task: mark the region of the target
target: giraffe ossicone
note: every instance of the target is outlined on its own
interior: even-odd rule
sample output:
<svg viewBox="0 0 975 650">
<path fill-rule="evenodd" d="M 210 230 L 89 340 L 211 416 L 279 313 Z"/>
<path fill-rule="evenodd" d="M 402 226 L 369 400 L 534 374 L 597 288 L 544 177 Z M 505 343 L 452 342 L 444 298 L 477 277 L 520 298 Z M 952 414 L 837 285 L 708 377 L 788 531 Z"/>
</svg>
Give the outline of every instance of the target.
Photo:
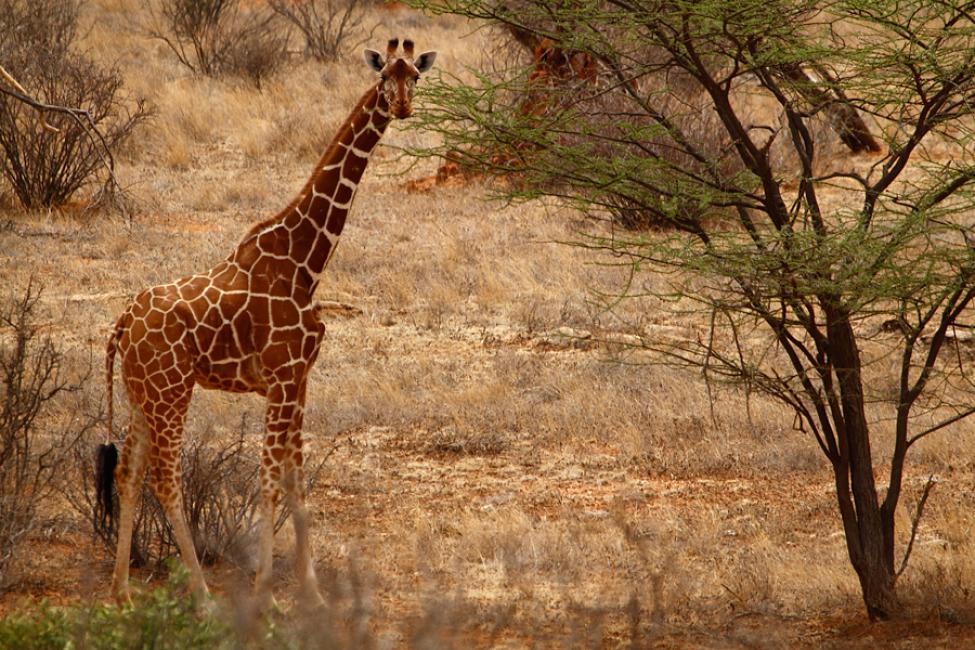
<svg viewBox="0 0 975 650">
<path fill-rule="evenodd" d="M 111 513 L 111 481 L 114 476 L 119 496 L 118 539 L 112 589 L 119 598 L 128 598 L 128 574 L 134 514 L 141 483 L 148 469 L 149 485 L 158 498 L 173 529 L 193 590 L 202 596 L 208 592 L 182 508 L 180 455 L 185 419 L 194 386 L 236 392 L 255 392 L 267 397 L 265 440 L 261 456 L 260 542 L 255 592 L 262 604 L 270 600 L 274 510 L 283 497 L 291 508 L 295 533 L 296 572 L 304 596 L 321 603 L 311 554 L 303 477 L 302 426 L 308 374 L 317 357 L 324 330 L 314 303 L 314 294 L 322 274 L 334 252 L 367 162 L 391 120 L 410 116 L 415 82 L 434 63 L 435 51 L 413 56 L 413 42 L 404 40 L 403 56 L 397 56 L 398 39 L 391 39 L 385 57 L 373 50 L 364 51 L 368 66 L 380 74 L 351 111 L 298 196 L 276 216 L 252 227 L 232 253 L 211 270 L 147 289 L 136 296 L 117 321 L 107 346 L 106 367 L 109 413 L 109 438 L 112 434 L 114 364 L 118 355 L 132 419 L 117 466 L 103 462 L 99 496 L 106 511 Z"/>
</svg>

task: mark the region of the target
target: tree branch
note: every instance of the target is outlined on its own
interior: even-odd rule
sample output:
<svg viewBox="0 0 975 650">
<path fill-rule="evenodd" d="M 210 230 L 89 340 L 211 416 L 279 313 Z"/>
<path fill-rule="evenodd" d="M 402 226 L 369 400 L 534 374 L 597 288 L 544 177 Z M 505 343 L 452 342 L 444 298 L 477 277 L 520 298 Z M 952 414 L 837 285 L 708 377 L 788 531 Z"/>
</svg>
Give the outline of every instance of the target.
<svg viewBox="0 0 975 650">
<path fill-rule="evenodd" d="M 916 508 L 914 517 L 912 519 L 911 535 L 900 566 L 895 575 L 898 579 L 906 568 L 910 556 L 912 552 L 923 510 L 930 493 L 936 482 L 934 475 L 930 475 L 926 483 Z"/>
</svg>

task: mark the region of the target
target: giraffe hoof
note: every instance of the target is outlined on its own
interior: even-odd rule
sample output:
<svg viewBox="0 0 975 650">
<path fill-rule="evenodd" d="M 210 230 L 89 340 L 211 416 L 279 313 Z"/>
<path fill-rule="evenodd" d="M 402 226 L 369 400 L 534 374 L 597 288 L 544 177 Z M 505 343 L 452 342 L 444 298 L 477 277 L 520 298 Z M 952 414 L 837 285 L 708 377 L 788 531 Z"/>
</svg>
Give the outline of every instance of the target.
<svg viewBox="0 0 975 650">
<path fill-rule="evenodd" d="M 278 612 L 282 610 L 273 595 L 270 591 L 262 593 L 254 593 L 251 599 L 250 609 L 255 616 L 260 616 L 270 611 Z"/>
<path fill-rule="evenodd" d="M 217 611 L 217 604 L 208 591 L 204 596 L 196 598 L 195 605 L 196 614 L 203 616 L 209 616 L 214 615 Z"/>
<path fill-rule="evenodd" d="M 131 590 L 127 585 L 122 587 L 113 588 L 114 599 L 117 605 L 123 607 L 132 607 L 133 605 Z"/>
<path fill-rule="evenodd" d="M 325 601 L 316 587 L 309 587 L 301 590 L 299 594 L 299 602 L 301 607 L 309 611 L 313 611 L 325 607 Z"/>
</svg>

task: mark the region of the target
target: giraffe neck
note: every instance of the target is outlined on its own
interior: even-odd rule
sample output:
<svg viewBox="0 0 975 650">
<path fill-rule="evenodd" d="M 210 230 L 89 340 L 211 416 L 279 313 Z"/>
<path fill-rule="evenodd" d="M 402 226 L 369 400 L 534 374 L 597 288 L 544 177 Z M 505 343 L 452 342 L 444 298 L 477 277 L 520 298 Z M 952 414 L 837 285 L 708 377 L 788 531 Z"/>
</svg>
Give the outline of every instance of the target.
<svg viewBox="0 0 975 650">
<path fill-rule="evenodd" d="M 359 183 L 371 155 L 390 122 L 389 106 L 376 84 L 363 95 L 326 150 L 310 179 L 294 201 L 274 218 L 258 224 L 250 231 L 231 258 L 239 264 L 255 257 L 252 252 L 271 254 L 286 267 L 288 260 L 301 272 L 293 276 L 309 283 L 309 293 L 313 293 L 319 279 L 336 248 Z"/>
</svg>

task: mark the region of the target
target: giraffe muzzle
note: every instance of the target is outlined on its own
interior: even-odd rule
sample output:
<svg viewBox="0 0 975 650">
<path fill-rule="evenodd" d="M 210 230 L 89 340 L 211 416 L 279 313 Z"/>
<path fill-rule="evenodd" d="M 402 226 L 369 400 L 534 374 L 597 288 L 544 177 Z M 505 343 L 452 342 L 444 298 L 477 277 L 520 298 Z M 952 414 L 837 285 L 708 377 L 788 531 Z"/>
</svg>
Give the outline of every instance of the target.
<svg viewBox="0 0 975 650">
<path fill-rule="evenodd" d="M 402 119 L 410 117 L 412 113 L 412 109 L 409 103 L 403 102 L 395 102 L 391 107 L 393 115 L 397 118 Z"/>
</svg>

